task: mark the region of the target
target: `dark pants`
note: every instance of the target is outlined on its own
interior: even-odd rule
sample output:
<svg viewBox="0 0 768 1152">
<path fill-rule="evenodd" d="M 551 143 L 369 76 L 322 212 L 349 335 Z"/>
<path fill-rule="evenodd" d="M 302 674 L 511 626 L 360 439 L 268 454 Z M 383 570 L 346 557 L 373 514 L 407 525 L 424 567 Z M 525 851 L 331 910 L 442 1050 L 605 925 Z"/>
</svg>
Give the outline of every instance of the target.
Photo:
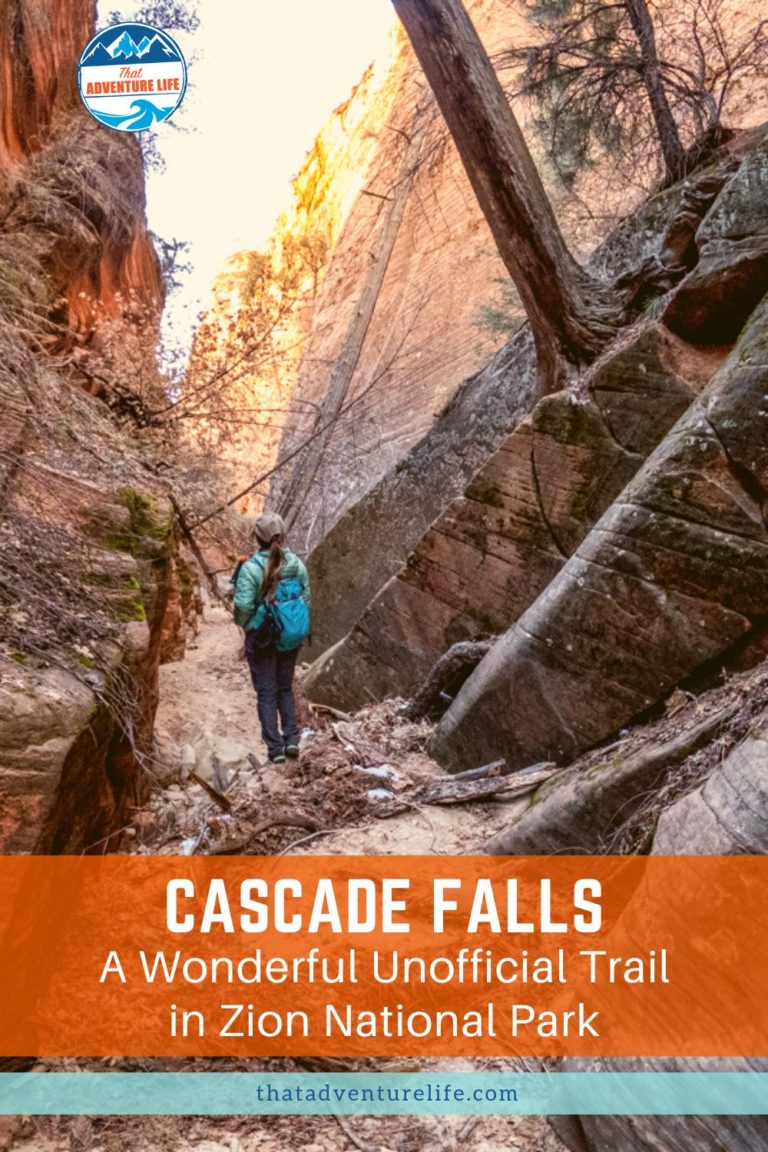
<svg viewBox="0 0 768 1152">
<path fill-rule="evenodd" d="M 298 650 L 282 653 L 271 647 L 264 649 L 256 647 L 252 641 L 252 633 L 246 633 L 245 648 L 253 685 L 257 695 L 257 707 L 263 739 L 267 747 L 270 758 L 283 753 L 286 745 L 298 745 L 299 731 L 292 686 Z"/>
</svg>

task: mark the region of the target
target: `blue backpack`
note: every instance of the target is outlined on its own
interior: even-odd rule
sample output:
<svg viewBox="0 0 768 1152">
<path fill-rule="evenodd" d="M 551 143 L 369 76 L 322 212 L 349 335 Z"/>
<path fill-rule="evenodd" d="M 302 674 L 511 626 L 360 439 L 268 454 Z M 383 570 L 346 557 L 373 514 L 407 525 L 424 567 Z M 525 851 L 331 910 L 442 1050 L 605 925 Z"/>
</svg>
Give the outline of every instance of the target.
<svg viewBox="0 0 768 1152">
<path fill-rule="evenodd" d="M 310 628 L 309 608 L 304 600 L 301 583 L 296 578 L 283 578 L 279 582 L 269 603 L 260 602 L 256 615 L 262 614 L 262 618 L 258 626 L 252 630 L 255 634 L 251 640 L 256 646 L 265 648 L 273 645 L 282 653 L 298 648 L 309 634 Z M 262 562 L 262 571 L 266 570 L 266 562 Z"/>
</svg>

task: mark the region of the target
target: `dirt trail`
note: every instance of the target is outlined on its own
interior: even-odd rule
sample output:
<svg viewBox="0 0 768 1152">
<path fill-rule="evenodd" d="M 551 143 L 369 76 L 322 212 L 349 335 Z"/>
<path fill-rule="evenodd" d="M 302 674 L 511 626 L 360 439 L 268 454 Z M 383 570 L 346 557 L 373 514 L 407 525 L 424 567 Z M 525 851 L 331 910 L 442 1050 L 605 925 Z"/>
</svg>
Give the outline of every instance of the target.
<svg viewBox="0 0 768 1152">
<path fill-rule="evenodd" d="M 170 762 L 146 810 L 138 814 L 132 850 L 143 852 L 216 851 L 217 837 L 244 838 L 242 852 L 290 850 L 342 854 L 469 853 L 503 826 L 515 809 L 512 803 L 488 801 L 447 807 L 418 807 L 387 819 L 378 819 L 366 792 L 378 782 L 352 766 L 332 727 L 304 739 L 300 765 L 277 769 L 262 763 L 267 758 L 259 737 L 254 696 L 244 661 L 240 657 L 241 637 L 223 608 L 208 608 L 198 636 L 191 642 L 185 659 L 161 669 L 161 701 L 157 720 L 160 756 Z M 300 1146 L 304 1152 L 345 1152 L 354 1148 L 382 1152 L 565 1152 L 543 1117 L 312 1117 L 135 1117 L 26 1119 L 7 1137 L 0 1125 L 0 1152 L 206 1152 L 288 1152 Z M 198 746 L 202 738 L 219 747 L 222 739 L 253 753 L 263 767 L 244 766 L 229 793 L 235 805 L 232 817 L 224 817 L 199 785 L 179 778 L 179 756 L 184 747 Z M 396 706 L 382 705 L 363 714 L 362 729 L 368 739 L 374 735 L 396 763 L 404 784 L 443 774 L 422 750 L 427 730 L 397 720 Z M 300 810 L 338 826 L 293 850 L 290 845 L 303 830 L 279 828 L 254 843 L 248 840 L 248 826 L 268 814 Z M 385 1062 L 390 1069 L 404 1071 L 521 1071 L 512 1060 L 397 1060 Z M 296 1063 L 254 1060 L 225 1062 L 240 1071 L 296 1070 Z M 172 1070 L 173 1061 L 110 1061 L 115 1070 Z M 102 1070 L 104 1062 L 79 1060 L 54 1063 L 60 1069 Z M 193 1062 L 196 1070 L 221 1070 L 222 1063 L 200 1060 Z"/>
<path fill-rule="evenodd" d="M 222 738 L 253 752 L 260 763 L 266 760 L 265 750 L 260 740 L 255 697 L 241 652 L 241 635 L 224 608 L 208 608 L 198 636 L 189 646 L 185 660 L 161 668 L 161 701 L 156 720 L 162 744 L 195 746 L 208 735 L 217 747 Z M 313 841 L 301 850 L 327 854 L 469 854 L 502 828 L 520 807 L 517 802 L 491 801 L 444 807 L 419 807 L 383 821 L 374 817 L 372 806 L 355 820 Z M 302 797 L 301 780 L 289 789 L 285 781 L 292 773 L 265 766 L 261 776 L 272 795 L 281 797 L 286 804 Z M 420 779 L 443 774 L 426 755 L 405 758 L 405 769 Z M 310 754 L 314 737 L 302 744 L 302 758 Z M 202 801 L 202 792 L 194 787 L 188 791 Z M 388 715 L 378 725 L 388 725 Z"/>
<path fill-rule="evenodd" d="M 161 736 L 168 736 L 179 745 L 193 744 L 207 731 L 236 741 L 250 748 L 262 760 L 266 753 L 260 739 L 254 695 L 249 679 L 247 666 L 242 656 L 242 636 L 223 607 L 207 608 L 198 635 L 188 643 L 185 658 L 180 661 L 163 665 L 160 671 L 160 701 L 155 725 Z"/>
</svg>

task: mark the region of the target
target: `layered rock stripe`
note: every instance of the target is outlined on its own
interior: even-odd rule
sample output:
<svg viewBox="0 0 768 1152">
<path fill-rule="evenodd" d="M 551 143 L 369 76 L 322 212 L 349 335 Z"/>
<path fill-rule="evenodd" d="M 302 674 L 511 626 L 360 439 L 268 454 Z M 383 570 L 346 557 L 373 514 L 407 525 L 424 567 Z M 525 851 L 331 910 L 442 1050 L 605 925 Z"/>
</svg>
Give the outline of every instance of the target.
<svg viewBox="0 0 768 1152">
<path fill-rule="evenodd" d="M 504 755 L 511 771 L 545 758 L 564 763 L 636 717 L 702 665 L 722 655 L 768 614 L 768 537 L 762 504 L 768 477 L 768 301 L 762 301 L 723 367 L 637 474 L 541 596 L 500 641 L 466 683 L 438 728 L 434 752 L 445 765 L 456 769 Z"/>
<path fill-rule="evenodd" d="M 400 572 L 384 586 L 347 637 L 314 664 L 307 681 L 311 698 L 345 708 L 359 706 L 374 696 L 409 694 L 445 650 L 457 641 L 505 631 L 539 595 L 598 518 L 693 399 L 710 367 L 689 358 L 686 380 L 676 364 L 677 342 L 662 328 L 646 321 L 620 347 L 607 355 L 592 372 L 584 398 L 561 393 L 544 398 L 481 469 L 464 492 L 428 530 Z"/>
</svg>

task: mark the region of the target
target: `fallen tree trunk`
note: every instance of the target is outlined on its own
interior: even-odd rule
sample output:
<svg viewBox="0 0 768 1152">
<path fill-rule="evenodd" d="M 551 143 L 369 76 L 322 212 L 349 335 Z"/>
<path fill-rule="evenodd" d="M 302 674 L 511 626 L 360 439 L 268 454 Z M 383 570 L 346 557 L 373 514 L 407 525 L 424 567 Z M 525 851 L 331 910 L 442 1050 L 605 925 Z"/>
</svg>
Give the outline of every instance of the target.
<svg viewBox="0 0 768 1152">
<path fill-rule="evenodd" d="M 524 796 L 534 791 L 560 770 L 553 763 L 543 762 L 513 775 L 500 775 L 503 761 L 480 769 L 472 770 L 461 779 L 450 776 L 424 784 L 413 793 L 373 813 L 379 818 L 388 818 L 399 814 L 416 805 L 452 805 L 497 798 L 508 800 Z M 484 773 L 480 777 L 475 773 Z"/>
<path fill-rule="evenodd" d="M 503 775 L 472 780 L 457 780 L 451 777 L 431 783 L 420 790 L 415 798 L 421 803 L 440 805 L 462 803 L 473 800 L 483 799 L 502 794 L 507 799 L 522 796 L 534 791 L 558 771 L 557 766 L 550 762 L 544 762 L 523 772 L 512 775 Z"/>
</svg>

